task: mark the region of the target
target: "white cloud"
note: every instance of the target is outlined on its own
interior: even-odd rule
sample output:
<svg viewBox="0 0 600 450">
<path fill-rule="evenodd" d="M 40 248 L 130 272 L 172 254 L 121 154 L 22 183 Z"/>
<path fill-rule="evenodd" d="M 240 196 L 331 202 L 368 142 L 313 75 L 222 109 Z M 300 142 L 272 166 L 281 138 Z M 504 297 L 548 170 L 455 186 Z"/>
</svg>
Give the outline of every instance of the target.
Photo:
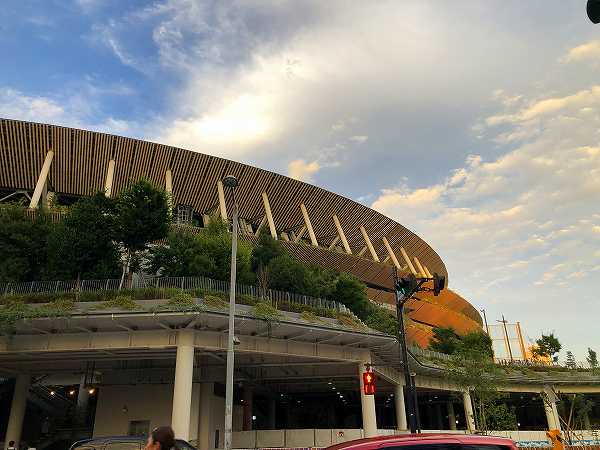
<svg viewBox="0 0 600 450">
<path fill-rule="evenodd" d="M 368 136 L 364 135 L 354 135 L 349 138 L 349 140 L 356 143 L 361 144 L 365 143 L 368 139 Z"/>
<path fill-rule="evenodd" d="M 597 146 L 600 124 L 597 106 L 600 99 L 600 88 L 594 87 L 564 97 L 536 99 L 527 108 L 507 112 L 511 117 L 512 128 L 509 133 L 524 128 L 535 115 L 540 129 L 524 143 L 518 143 L 514 149 L 495 158 L 470 157 L 462 168 L 448 175 L 443 183 L 409 189 L 405 181 L 400 186 L 383 190 L 372 206 L 414 229 L 440 252 L 448 267 L 452 285 L 477 304 L 500 305 L 499 311 L 510 314 L 513 320 L 523 320 L 523 315 L 527 314 L 527 323 L 537 331 L 555 319 L 555 310 L 578 307 L 565 304 L 565 295 L 573 295 L 582 301 L 597 284 L 593 274 L 598 266 L 600 195 L 600 152 Z M 577 340 L 573 314 L 562 314 L 564 324 L 559 334 L 567 335 L 571 343 Z M 596 304 L 595 309 L 587 312 L 597 315 L 600 311 Z M 595 110 L 591 116 L 586 111 L 587 107 Z"/>
<path fill-rule="evenodd" d="M 571 62 L 590 61 L 597 62 L 600 57 L 600 40 L 594 40 L 575 47 L 569 50 L 567 54 L 563 59 L 564 62 Z"/>
<path fill-rule="evenodd" d="M 298 159 L 291 161 L 288 165 L 288 176 L 295 179 L 307 182 L 309 182 L 312 180 L 312 176 L 320 169 L 320 165 L 317 161 L 313 161 L 309 163 L 302 159 Z"/>
</svg>

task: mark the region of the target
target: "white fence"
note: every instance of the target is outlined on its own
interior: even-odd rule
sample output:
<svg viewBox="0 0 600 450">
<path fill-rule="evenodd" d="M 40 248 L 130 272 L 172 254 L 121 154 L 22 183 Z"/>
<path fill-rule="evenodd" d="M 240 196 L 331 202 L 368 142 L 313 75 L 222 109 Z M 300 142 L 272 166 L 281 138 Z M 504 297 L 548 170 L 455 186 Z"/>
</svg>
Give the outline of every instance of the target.
<svg viewBox="0 0 600 450">
<path fill-rule="evenodd" d="M 121 289 L 121 279 L 98 280 L 41 281 L 14 283 L 0 283 L 0 295 L 58 294 L 62 293 L 116 291 Z M 229 293 L 229 281 L 217 280 L 204 277 L 133 277 L 131 288 L 136 289 L 157 289 L 157 295 L 161 295 L 161 290 L 170 289 L 192 290 L 197 289 L 209 292 Z M 265 296 L 277 305 L 279 303 L 287 303 L 304 305 L 308 307 L 329 309 L 348 314 L 353 315 L 351 311 L 343 304 L 335 301 L 293 293 L 270 289 L 266 291 Z M 261 293 L 258 287 L 250 285 L 236 284 L 236 294 L 260 298 Z"/>
</svg>

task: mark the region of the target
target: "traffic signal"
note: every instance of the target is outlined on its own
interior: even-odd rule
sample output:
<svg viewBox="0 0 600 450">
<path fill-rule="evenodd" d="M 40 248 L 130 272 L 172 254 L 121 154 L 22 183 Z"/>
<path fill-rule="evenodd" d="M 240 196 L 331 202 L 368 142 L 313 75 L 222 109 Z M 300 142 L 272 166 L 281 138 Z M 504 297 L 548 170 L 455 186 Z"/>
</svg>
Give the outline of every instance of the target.
<svg viewBox="0 0 600 450">
<path fill-rule="evenodd" d="M 433 274 L 434 292 L 434 296 L 438 296 L 441 290 L 442 291 L 445 287 L 445 277 L 441 276 L 436 273 Z"/>
<path fill-rule="evenodd" d="M 375 377 L 374 373 L 370 371 L 367 371 L 363 373 L 363 380 L 364 394 L 367 395 L 374 395 L 375 393 Z"/>
<path fill-rule="evenodd" d="M 600 0 L 588 0 L 587 5 L 587 14 L 589 18 L 592 23 L 596 24 L 600 23 Z"/>
<path fill-rule="evenodd" d="M 414 274 L 410 274 L 406 276 L 399 279 L 395 286 L 396 290 L 401 292 L 405 297 L 413 294 L 417 288 L 418 283 L 416 278 Z"/>
</svg>

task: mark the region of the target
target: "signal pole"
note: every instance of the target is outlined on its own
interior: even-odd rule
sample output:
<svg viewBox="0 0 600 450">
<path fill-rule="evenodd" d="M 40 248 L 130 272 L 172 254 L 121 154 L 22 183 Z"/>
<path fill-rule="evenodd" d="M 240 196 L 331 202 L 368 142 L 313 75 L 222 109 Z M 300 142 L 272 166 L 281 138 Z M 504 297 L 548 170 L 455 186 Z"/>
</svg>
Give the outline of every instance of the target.
<svg viewBox="0 0 600 450">
<path fill-rule="evenodd" d="M 411 376 L 408 361 L 408 353 L 406 341 L 406 336 L 403 314 L 405 302 L 411 297 L 403 295 L 397 288 L 395 288 L 397 316 L 399 328 L 398 333 L 398 337 L 400 345 L 402 361 L 404 366 L 404 370 L 405 384 L 407 391 L 408 421 L 410 430 L 413 434 L 417 432 L 417 424 L 415 411 L 419 406 L 415 404 L 416 396 L 416 390 L 413 391 L 413 380 Z M 396 268 L 394 268 L 394 285 L 396 286 L 399 282 Z"/>
<path fill-rule="evenodd" d="M 416 385 L 414 378 L 417 375 L 410 372 L 408 353 L 406 341 L 406 331 L 403 314 L 405 304 L 414 294 L 420 290 L 425 290 L 428 288 L 422 288 L 423 284 L 428 281 L 433 281 L 434 286 L 433 291 L 435 296 L 439 295 L 440 291 L 445 288 L 445 277 L 438 276 L 435 272 L 432 278 L 417 278 L 412 274 L 400 279 L 396 268 L 394 268 L 394 286 L 396 301 L 397 318 L 399 327 L 398 332 L 398 338 L 404 370 L 405 381 L 405 385 L 408 391 L 408 420 L 411 433 L 414 434 L 421 431 L 420 418 L 418 408 Z"/>
</svg>

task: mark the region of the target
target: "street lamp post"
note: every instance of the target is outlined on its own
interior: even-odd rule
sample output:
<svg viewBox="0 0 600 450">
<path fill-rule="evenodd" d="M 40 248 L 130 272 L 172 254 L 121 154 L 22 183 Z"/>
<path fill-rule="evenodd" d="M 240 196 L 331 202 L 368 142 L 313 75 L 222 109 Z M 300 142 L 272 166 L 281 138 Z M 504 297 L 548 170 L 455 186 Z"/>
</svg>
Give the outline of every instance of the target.
<svg viewBox="0 0 600 450">
<path fill-rule="evenodd" d="M 233 393 L 234 357 L 234 329 L 235 309 L 236 287 L 236 269 L 237 251 L 238 229 L 238 211 L 234 189 L 238 186 L 238 181 L 233 175 L 228 175 L 223 180 L 223 184 L 231 190 L 233 201 L 233 218 L 231 264 L 230 287 L 230 295 L 228 335 L 226 374 L 225 424 L 224 425 L 224 450 L 231 450 L 232 446 L 232 427 Z"/>
</svg>

